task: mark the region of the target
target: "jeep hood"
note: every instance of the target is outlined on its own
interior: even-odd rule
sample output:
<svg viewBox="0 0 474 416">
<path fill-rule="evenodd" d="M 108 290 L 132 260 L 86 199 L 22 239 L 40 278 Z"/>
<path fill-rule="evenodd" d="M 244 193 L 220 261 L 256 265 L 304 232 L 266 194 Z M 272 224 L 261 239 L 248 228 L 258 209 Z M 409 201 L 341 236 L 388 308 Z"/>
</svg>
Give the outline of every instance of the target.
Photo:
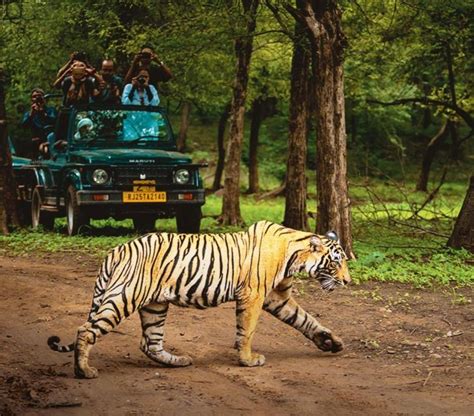
<svg viewBox="0 0 474 416">
<path fill-rule="evenodd" d="M 154 149 L 113 149 L 96 149 L 78 150 L 70 151 L 69 156 L 69 162 L 73 163 L 90 164 L 104 164 L 108 165 L 125 164 L 129 165 L 132 164 L 146 165 L 161 164 L 177 164 L 191 163 L 191 158 L 177 152 Z"/>
</svg>

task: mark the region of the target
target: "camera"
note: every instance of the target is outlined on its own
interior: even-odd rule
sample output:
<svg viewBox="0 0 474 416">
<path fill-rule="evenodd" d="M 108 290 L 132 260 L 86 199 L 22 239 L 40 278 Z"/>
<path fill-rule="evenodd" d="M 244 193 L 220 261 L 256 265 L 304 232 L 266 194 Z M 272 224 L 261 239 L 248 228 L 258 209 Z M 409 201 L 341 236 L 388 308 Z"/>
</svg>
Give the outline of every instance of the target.
<svg viewBox="0 0 474 416">
<path fill-rule="evenodd" d="M 140 54 L 140 58 L 145 59 L 151 59 L 151 53 L 147 52 L 143 52 L 141 53 Z"/>
<path fill-rule="evenodd" d="M 78 52 L 73 55 L 73 59 L 83 62 L 85 62 L 87 60 L 87 56 L 85 52 L 81 51 L 82 52 Z"/>
<path fill-rule="evenodd" d="M 38 96 L 34 96 L 32 101 L 33 101 L 34 104 L 43 104 L 44 102 L 44 100 L 42 96 L 40 95 L 36 95 Z"/>
<path fill-rule="evenodd" d="M 140 85 L 144 85 L 146 82 L 146 78 L 147 77 L 141 76 L 137 78 L 137 80 Z"/>
</svg>

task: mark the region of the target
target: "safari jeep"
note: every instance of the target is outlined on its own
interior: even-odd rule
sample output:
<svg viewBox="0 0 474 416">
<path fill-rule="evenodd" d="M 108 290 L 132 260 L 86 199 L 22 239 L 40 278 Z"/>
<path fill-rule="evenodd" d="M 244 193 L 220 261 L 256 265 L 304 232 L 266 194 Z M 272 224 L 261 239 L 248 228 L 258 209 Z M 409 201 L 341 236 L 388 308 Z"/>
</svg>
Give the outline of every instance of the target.
<svg viewBox="0 0 474 416">
<path fill-rule="evenodd" d="M 102 219 L 112 217 L 119 220 L 131 217 L 137 232 L 153 231 L 156 219 L 176 217 L 178 233 L 200 232 L 201 207 L 206 200 L 199 168 L 206 165 L 192 163 L 190 157 L 176 152 L 176 144 L 167 116 L 161 107 L 123 106 L 112 107 L 90 106 L 85 108 L 65 108 L 60 111 L 55 129 L 48 137 L 48 152 L 39 160 L 15 166 L 18 194 L 24 208 L 30 210 L 33 229 L 41 225 L 47 229 L 52 229 L 55 217 L 66 216 L 68 235 L 74 235 L 92 219 Z"/>
</svg>

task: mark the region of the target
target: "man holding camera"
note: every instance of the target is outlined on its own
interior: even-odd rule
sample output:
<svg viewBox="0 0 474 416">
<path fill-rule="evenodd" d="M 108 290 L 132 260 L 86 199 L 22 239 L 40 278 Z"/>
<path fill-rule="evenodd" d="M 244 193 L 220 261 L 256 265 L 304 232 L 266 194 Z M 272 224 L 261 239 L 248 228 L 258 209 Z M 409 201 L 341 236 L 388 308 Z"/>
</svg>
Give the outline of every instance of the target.
<svg viewBox="0 0 474 416">
<path fill-rule="evenodd" d="M 101 66 L 100 75 L 104 83 L 98 87 L 101 91 L 100 95 L 96 99 L 97 102 L 111 104 L 119 104 L 121 100 L 121 92 L 123 84 L 122 78 L 115 74 L 115 65 L 113 59 L 104 59 Z"/>
<path fill-rule="evenodd" d="M 31 106 L 30 111 L 25 112 L 21 123 L 21 127 L 30 128 L 32 134 L 31 145 L 28 153 L 31 158 L 35 160 L 38 157 L 40 145 L 46 141 L 48 130 L 53 128 L 57 115 L 55 108 L 46 106 L 44 91 L 39 88 L 34 88 L 31 93 Z"/>
<path fill-rule="evenodd" d="M 124 90 L 122 96 L 122 104 L 133 105 L 152 105 L 157 106 L 160 101 L 156 88 L 152 85 L 149 84 L 150 77 L 147 70 L 141 69 L 136 77 L 132 78 L 132 82 L 124 87 Z"/>
<path fill-rule="evenodd" d="M 149 74 L 149 83 L 157 89 L 158 89 L 158 82 L 168 82 L 173 76 L 170 70 L 158 57 L 150 46 L 144 45 L 141 50 L 134 58 L 132 64 L 125 77 L 125 83 L 129 83 L 132 82 L 132 78 L 137 76 L 140 70 L 147 70 Z"/>
<path fill-rule="evenodd" d="M 74 105 L 87 104 L 94 98 L 98 97 L 100 94 L 100 86 L 104 84 L 101 76 L 97 74 L 94 68 L 88 66 L 84 63 L 80 61 L 76 61 L 70 68 L 69 75 L 65 77 L 61 84 L 61 87 L 63 91 L 63 106 L 69 106 Z"/>
</svg>

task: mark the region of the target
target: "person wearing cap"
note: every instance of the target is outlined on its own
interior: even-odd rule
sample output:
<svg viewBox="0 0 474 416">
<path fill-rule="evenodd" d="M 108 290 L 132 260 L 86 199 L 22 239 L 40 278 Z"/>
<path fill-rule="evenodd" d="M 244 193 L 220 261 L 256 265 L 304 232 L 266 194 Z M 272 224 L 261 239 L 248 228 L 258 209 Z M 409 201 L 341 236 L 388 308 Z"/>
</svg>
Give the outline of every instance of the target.
<svg viewBox="0 0 474 416">
<path fill-rule="evenodd" d="M 46 106 L 45 95 L 43 90 L 39 88 L 34 88 L 31 93 L 31 105 L 30 110 L 24 113 L 21 124 L 22 128 L 29 128 L 31 132 L 31 144 L 28 151 L 28 156 L 34 159 L 38 158 L 40 145 L 46 141 L 48 129 L 52 129 L 56 121 L 57 113 L 54 107 Z"/>
<path fill-rule="evenodd" d="M 61 87 L 63 91 L 63 106 L 71 106 L 83 104 L 88 104 L 92 98 L 98 97 L 100 94 L 100 86 L 104 84 L 102 77 L 97 73 L 94 68 L 88 66 L 84 63 L 80 61 L 75 61 L 72 65 L 67 73 L 69 75 L 64 78 L 61 83 Z M 58 81 L 54 84 L 56 85 Z"/>
<path fill-rule="evenodd" d="M 77 126 L 77 130 L 75 134 L 74 135 L 74 139 L 77 140 L 81 140 L 85 138 L 90 138 L 92 130 L 93 130 L 93 121 L 88 118 L 83 118 L 78 122 Z"/>
<path fill-rule="evenodd" d="M 124 80 L 125 84 L 131 83 L 133 78 L 136 78 L 141 70 L 147 70 L 149 74 L 149 84 L 153 86 L 158 90 L 158 84 L 161 82 L 168 82 L 173 76 L 170 70 L 158 56 L 157 56 L 152 47 L 148 45 L 144 45 L 139 53 L 135 55 L 132 64 L 127 73 Z"/>
</svg>

